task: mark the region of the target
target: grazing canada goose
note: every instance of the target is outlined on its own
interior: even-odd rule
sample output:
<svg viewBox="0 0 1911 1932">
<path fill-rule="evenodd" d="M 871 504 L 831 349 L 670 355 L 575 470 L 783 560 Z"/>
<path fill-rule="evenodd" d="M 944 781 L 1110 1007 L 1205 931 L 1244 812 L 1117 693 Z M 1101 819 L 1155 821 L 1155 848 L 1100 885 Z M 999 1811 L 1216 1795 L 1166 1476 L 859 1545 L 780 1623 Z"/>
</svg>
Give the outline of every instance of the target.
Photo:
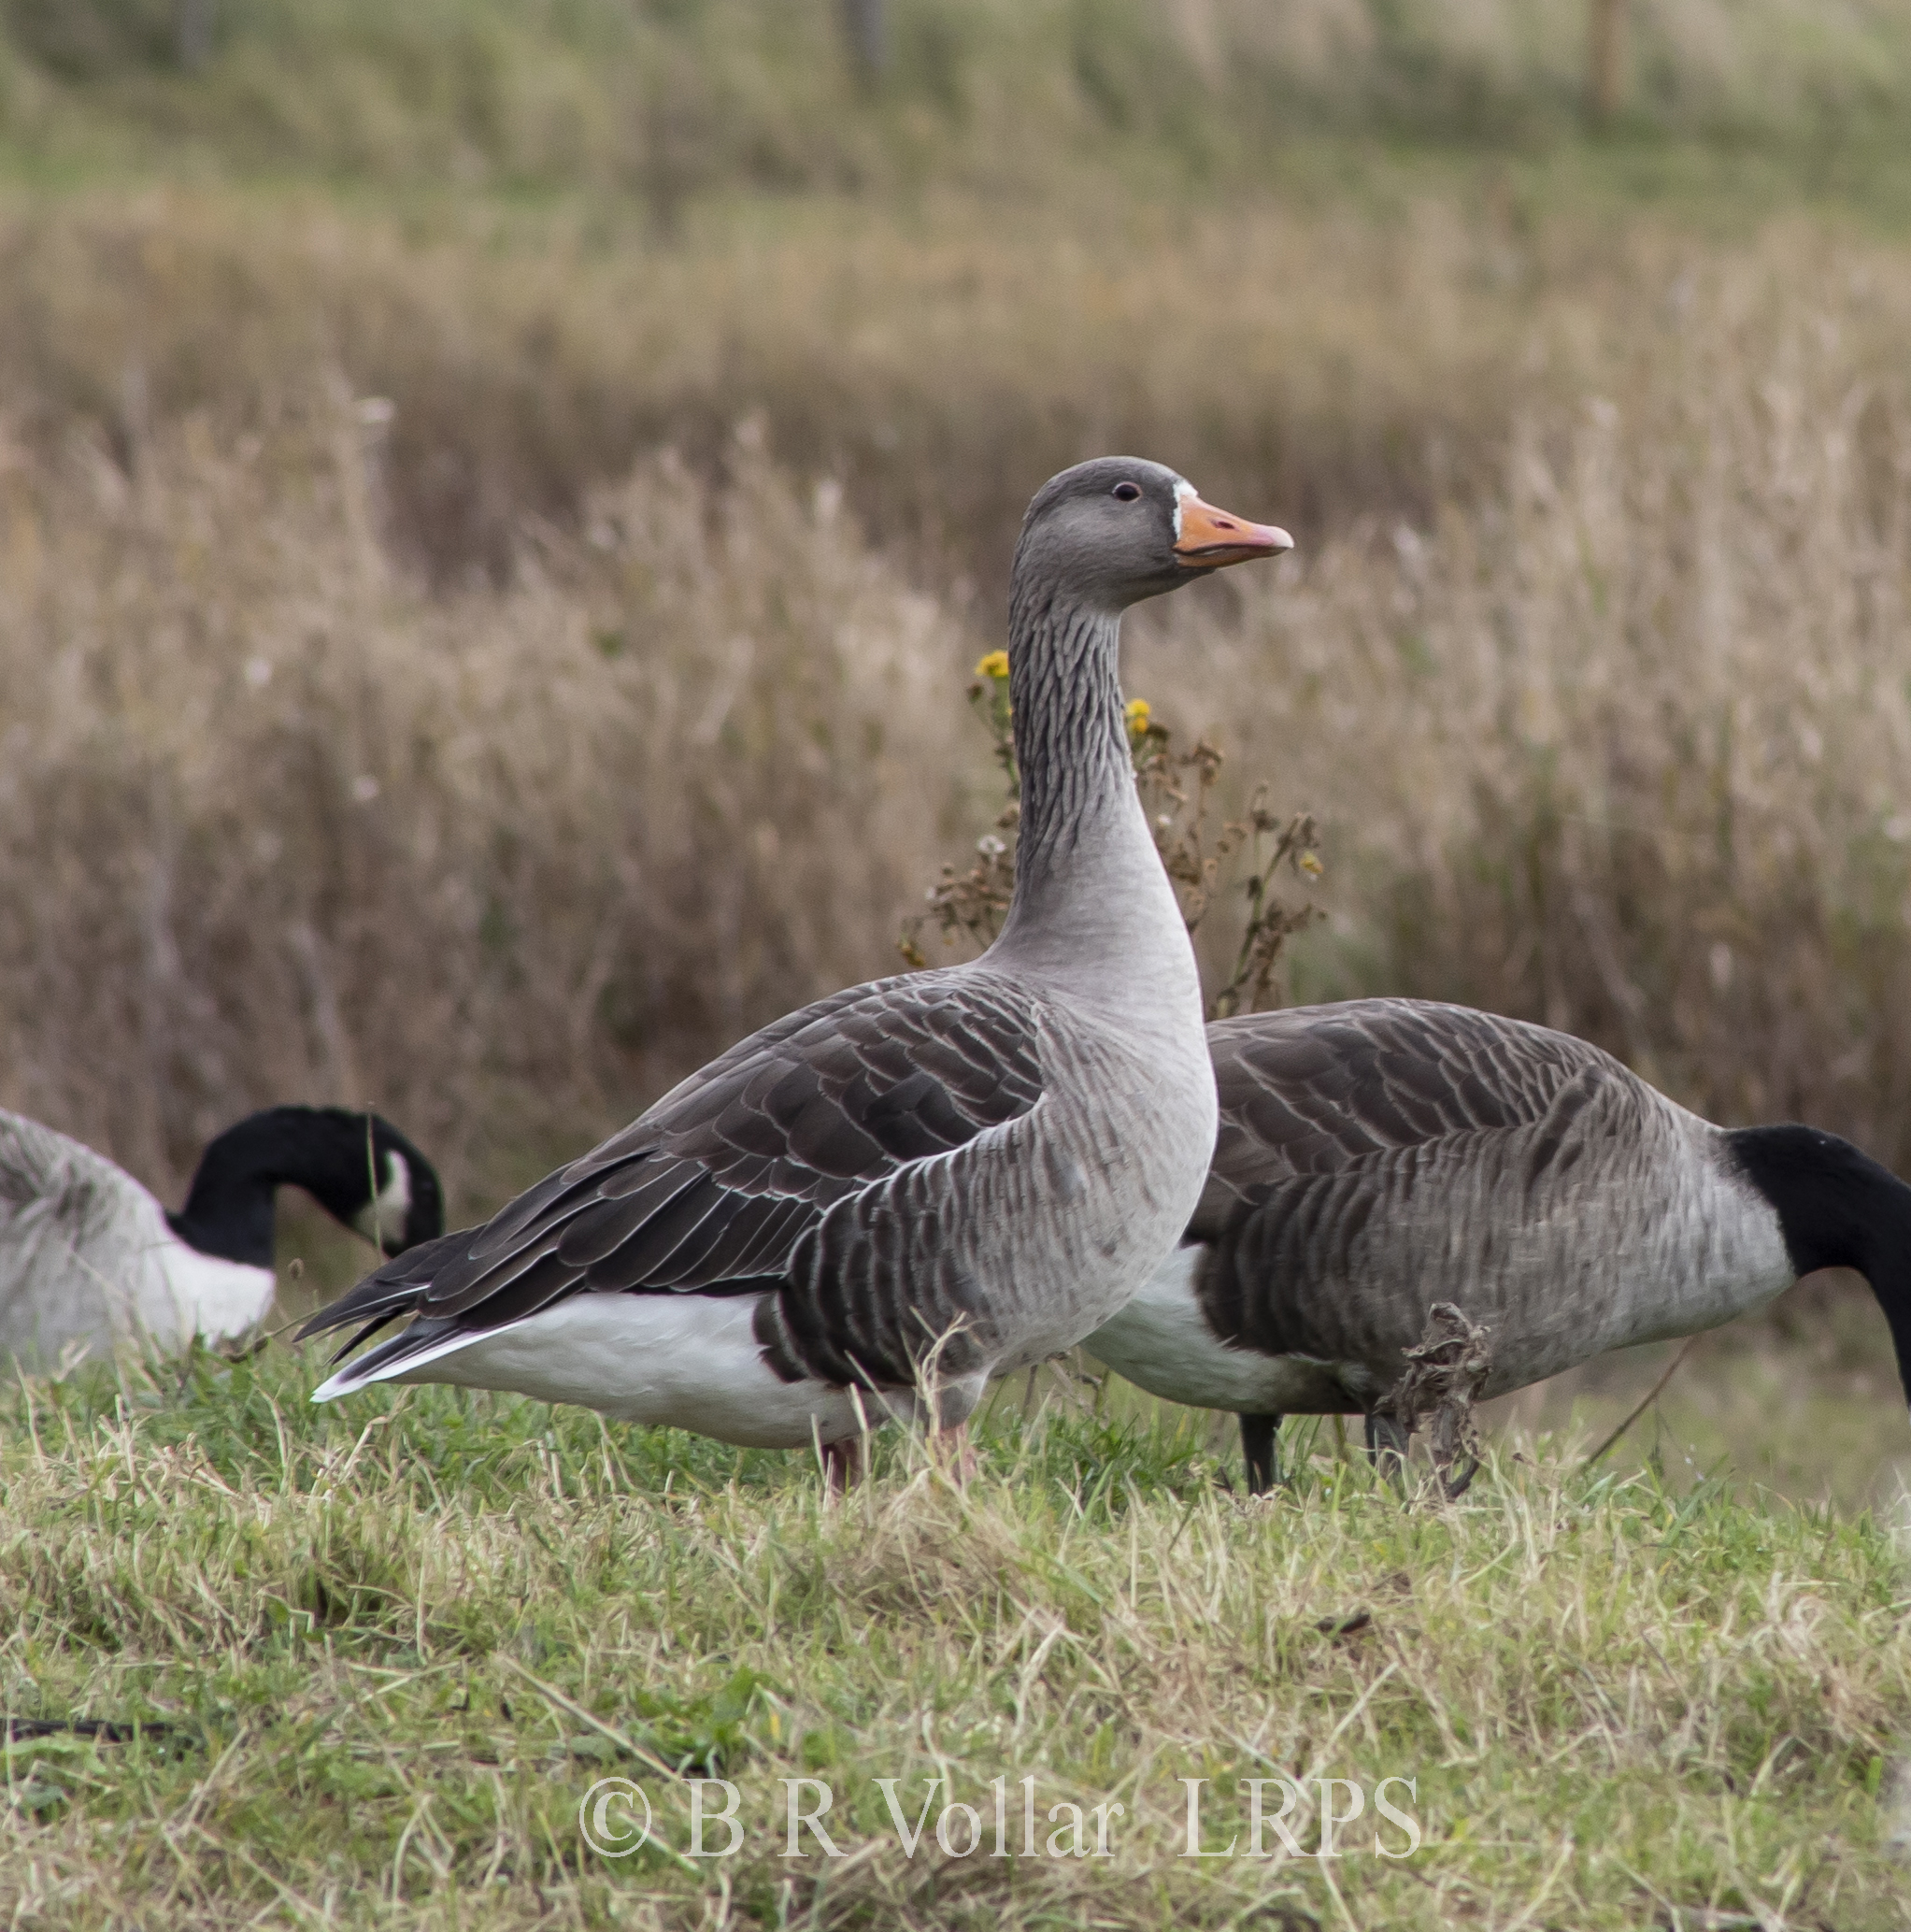
<svg viewBox="0 0 1911 1932">
<path fill-rule="evenodd" d="M 51 1366 L 76 1341 L 94 1347 L 141 1336 L 165 1348 L 181 1346 L 195 1334 L 213 1339 L 240 1333 L 263 1316 L 274 1292 L 275 1188 L 283 1183 L 306 1188 L 335 1219 L 379 1243 L 389 1255 L 443 1232 L 438 1176 L 414 1145 L 379 1117 L 340 1109 L 282 1106 L 251 1114 L 210 1141 L 202 1156 L 181 1211 L 169 1214 L 141 1183 L 98 1152 L 35 1121 L 0 1111 L 0 1352 L 29 1366 Z"/>
<path fill-rule="evenodd" d="M 1615 1348 L 1694 1334 L 1762 1306 L 1807 1271 L 1839 1265 L 1865 1274 L 1890 1323 L 1906 1394 L 1911 1394 L 1911 1187 L 1838 1137 L 1796 1124 L 1723 1130 L 1676 1106 L 1597 1047 L 1540 1026 L 1449 1005 L 1378 998 L 1239 1017 L 1209 1026 L 1221 1120 L 1212 1172 L 1183 1241 L 1137 1295 L 1084 1345 L 1117 1372 L 1167 1400 L 1238 1412 L 1251 1488 L 1262 1492 L 1275 1477 L 1275 1433 L 1283 1413 L 1365 1412 L 1370 1447 L 1405 1448 L 1388 1402 L 1435 1302 L 1449 1302 L 1489 1331 L 1488 1396 L 1519 1388 Z"/>
<path fill-rule="evenodd" d="M 1117 678 L 1123 609 L 1220 566 L 1290 549 L 1287 535 L 1221 514 L 1160 465 L 1116 457 L 1080 465 L 1045 484 L 1027 510 L 1011 576 L 1009 655 L 1021 824 L 1013 902 L 999 938 L 977 962 L 877 980 L 819 1001 L 746 1039 L 665 1095 L 631 1126 L 513 1201 L 483 1227 L 448 1237 L 377 1272 L 307 1324 L 306 1334 L 363 1324 L 347 1349 L 402 1316 L 411 1324 L 340 1369 L 315 1393 L 321 1401 L 379 1381 L 440 1381 L 514 1392 L 756 1446 L 846 1445 L 832 1473 L 854 1469 L 853 1438 L 888 1414 L 916 1417 L 918 1381 L 934 1370 L 936 1426 L 959 1427 L 990 1378 L 1066 1349 L 1120 1307 L 1173 1246 L 1198 1197 L 1214 1141 L 1215 1098 L 1191 948 L 1135 794 Z"/>
</svg>

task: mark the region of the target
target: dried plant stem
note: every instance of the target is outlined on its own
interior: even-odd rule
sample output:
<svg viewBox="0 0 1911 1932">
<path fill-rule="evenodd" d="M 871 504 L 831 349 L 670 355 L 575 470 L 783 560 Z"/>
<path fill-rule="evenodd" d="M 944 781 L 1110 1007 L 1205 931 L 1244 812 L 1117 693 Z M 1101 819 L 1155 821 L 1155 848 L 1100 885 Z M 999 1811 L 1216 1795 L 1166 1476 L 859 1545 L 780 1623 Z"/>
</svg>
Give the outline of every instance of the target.
<svg viewBox="0 0 1911 1932">
<path fill-rule="evenodd" d="M 1586 1458 L 1582 1467 L 1590 1467 L 1604 1457 L 1659 1397 L 1700 1338 L 1695 1335 L 1688 1338 L 1646 1395 Z"/>
</svg>

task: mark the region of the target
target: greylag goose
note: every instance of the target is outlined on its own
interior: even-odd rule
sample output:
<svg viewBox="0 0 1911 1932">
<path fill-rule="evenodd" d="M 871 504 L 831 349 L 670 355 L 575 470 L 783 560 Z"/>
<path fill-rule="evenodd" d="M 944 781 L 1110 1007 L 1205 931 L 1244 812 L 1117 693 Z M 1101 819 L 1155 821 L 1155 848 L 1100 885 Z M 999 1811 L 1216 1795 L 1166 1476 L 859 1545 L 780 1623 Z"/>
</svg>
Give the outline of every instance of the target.
<svg viewBox="0 0 1911 1932">
<path fill-rule="evenodd" d="M 1491 1366 L 1481 1395 L 1511 1392 L 1615 1348 L 1690 1335 L 1761 1307 L 1807 1271 L 1846 1266 L 1866 1276 L 1890 1326 L 1902 1378 L 1911 1395 L 1911 1188 L 1843 1138 L 1795 1123 L 1723 1130 L 1676 1106 L 1597 1047 L 1541 1026 L 1458 1007 L 1402 999 L 1376 999 L 1244 1016 L 1208 1027 L 1221 1109 L 1215 1162 L 1183 1243 L 1085 1347 L 1115 1371 L 1166 1400 L 1238 1412 L 1250 1489 L 1263 1491 L 1276 1475 L 1275 1433 L 1284 1413 L 1364 1412 L 1370 1448 L 1398 1453 L 1405 1441 L 1389 1400 L 1437 1301 L 1450 1303 L 1489 1331 Z"/>
<path fill-rule="evenodd" d="M 412 1143 L 379 1117 L 344 1109 L 285 1106 L 256 1112 L 218 1136 L 205 1149 L 181 1211 L 169 1214 L 140 1182 L 98 1152 L 35 1121 L 0 1111 L 0 1352 L 27 1366 L 50 1367 L 75 1342 L 93 1349 L 141 1336 L 166 1349 L 180 1346 L 196 1333 L 210 1339 L 239 1334 L 262 1317 L 274 1294 L 275 1188 L 283 1183 L 305 1188 L 336 1219 L 378 1243 L 389 1256 L 443 1231 L 438 1176 Z"/>
<path fill-rule="evenodd" d="M 379 1270 L 306 1324 L 305 1335 L 357 1325 L 340 1355 L 400 1317 L 409 1325 L 337 1369 L 314 1394 L 323 1401 L 378 1381 L 442 1381 L 585 1405 L 635 1423 L 675 1425 L 745 1446 L 823 1446 L 832 1480 L 854 1473 L 857 1438 L 889 1415 L 959 1429 L 989 1378 L 1063 1351 L 1114 1312 L 1170 1251 L 1196 1203 L 1214 1142 L 1215 1098 L 1191 948 L 1135 795 L 1117 674 L 1123 609 L 1222 566 L 1290 549 L 1288 536 L 1216 511 L 1175 473 L 1149 462 L 1109 457 L 1059 474 L 1030 503 L 1012 567 L 1009 646 L 1021 826 L 1012 904 L 998 940 L 976 962 L 877 980 L 825 998 L 755 1033 L 668 1093 L 634 1123 L 505 1207 L 484 1226 L 447 1237 Z"/>
</svg>

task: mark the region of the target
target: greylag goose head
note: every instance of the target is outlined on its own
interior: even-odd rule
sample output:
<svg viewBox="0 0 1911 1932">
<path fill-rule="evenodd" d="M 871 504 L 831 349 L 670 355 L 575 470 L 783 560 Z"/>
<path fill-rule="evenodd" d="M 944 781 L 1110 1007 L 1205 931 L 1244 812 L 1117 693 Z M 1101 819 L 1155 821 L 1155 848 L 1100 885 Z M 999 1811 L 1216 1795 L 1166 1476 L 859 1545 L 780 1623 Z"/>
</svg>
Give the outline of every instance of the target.
<svg viewBox="0 0 1911 1932">
<path fill-rule="evenodd" d="M 1016 561 L 1016 579 L 1054 601 L 1116 610 L 1175 589 L 1198 576 L 1228 565 L 1284 552 L 1293 547 L 1287 531 L 1234 516 L 1205 502 L 1189 481 L 1162 465 L 1141 459 L 1109 457 L 1091 460 L 1055 476 L 1034 498 L 1026 514 Z"/>
</svg>

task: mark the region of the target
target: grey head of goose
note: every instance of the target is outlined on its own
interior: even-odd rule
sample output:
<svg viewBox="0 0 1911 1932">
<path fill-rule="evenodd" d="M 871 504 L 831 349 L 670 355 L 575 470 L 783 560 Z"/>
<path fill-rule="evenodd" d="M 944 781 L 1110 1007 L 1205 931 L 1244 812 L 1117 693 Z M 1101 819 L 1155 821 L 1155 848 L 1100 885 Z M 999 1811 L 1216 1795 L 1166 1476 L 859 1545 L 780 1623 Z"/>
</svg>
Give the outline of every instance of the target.
<svg viewBox="0 0 1911 1932">
<path fill-rule="evenodd" d="M 1031 501 L 1011 573 L 1009 652 L 1022 812 L 1015 901 L 999 940 L 980 960 L 869 982 L 812 1004 L 734 1045 L 603 1144 L 471 1228 L 398 1257 L 312 1319 L 303 1334 L 354 1328 L 335 1362 L 400 1320 L 409 1324 L 338 1367 L 314 1395 L 327 1400 L 380 1381 L 452 1382 L 583 1404 L 635 1423 L 675 1425 L 745 1445 L 824 1448 L 826 1465 L 888 1415 L 959 1428 L 989 1378 L 1066 1349 L 1120 1305 L 1173 1245 L 1196 1201 L 1213 1142 L 1216 1102 L 1191 947 L 1145 823 L 1128 764 L 1117 662 L 1121 611 L 1217 568 L 1289 549 L 1286 533 L 1214 509 L 1171 469 L 1126 457 L 1096 459 L 1056 476 Z"/>
<path fill-rule="evenodd" d="M 1907 1400 L 1911 1400 L 1911 1186 L 1838 1136 L 1795 1124 L 1721 1129 L 1677 1106 L 1597 1047 L 1539 1025 L 1459 1007 L 1403 999 L 1372 999 L 1232 1018 L 1207 1029 L 1219 1095 L 1220 1125 L 1207 1185 L 1179 1246 L 1086 1347 L 1118 1372 L 1164 1399 L 1238 1412 L 1252 1490 L 1274 1480 L 1276 1431 L 1283 1414 L 1363 1412 L 1376 1452 L 1397 1453 L 1406 1440 L 1391 1399 L 1435 1303 L 1450 1303 L 1487 1329 L 1491 1368 L 1479 1392 L 1488 1397 L 1535 1382 L 1612 1349 L 1693 1334 L 1761 1307 L 1807 1272 L 1841 1266 L 1864 1275 L 1888 1321 Z"/>
<path fill-rule="evenodd" d="M 1024 520 L 1011 578 L 1009 614 L 1010 691 L 1020 785 L 1016 887 L 995 952 L 1027 969 L 1053 972 L 1077 958 L 1091 974 L 1124 971 L 1139 947 L 1153 944 L 1191 969 L 1191 955 L 1135 794 L 1119 685 L 1120 626 L 1124 610 L 1230 565 L 1280 554 L 1293 547 L 1288 533 L 1214 508 L 1174 470 L 1140 458 L 1112 457 L 1088 461 L 1054 478 L 1034 495 Z M 1123 889 L 1139 895 L 1118 914 L 1128 925 L 1111 924 L 1111 894 Z"/>
<path fill-rule="evenodd" d="M 1091 459 L 1056 476 L 1034 495 L 1026 513 L 1017 552 L 1014 583 L 1027 596 L 1084 610 L 1119 610 L 1181 586 L 1201 574 L 1292 549 L 1292 538 L 1282 529 L 1252 522 L 1205 502 L 1189 481 L 1162 465 L 1132 457 Z"/>
</svg>

